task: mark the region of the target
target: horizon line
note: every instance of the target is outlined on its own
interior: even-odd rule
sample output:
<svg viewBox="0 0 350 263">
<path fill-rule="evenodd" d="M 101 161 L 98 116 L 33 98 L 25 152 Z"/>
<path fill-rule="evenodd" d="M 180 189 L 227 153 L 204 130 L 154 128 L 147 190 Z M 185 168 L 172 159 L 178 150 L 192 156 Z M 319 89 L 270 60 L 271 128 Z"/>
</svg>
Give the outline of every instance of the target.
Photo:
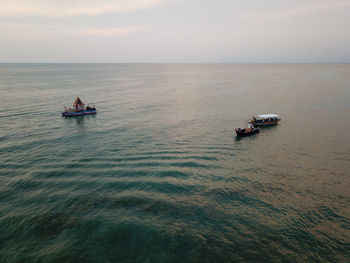
<svg viewBox="0 0 350 263">
<path fill-rule="evenodd" d="M 213 62 L 207 61 L 209 62 L 0 62 L 0 64 L 350 64 L 350 62 Z"/>
</svg>

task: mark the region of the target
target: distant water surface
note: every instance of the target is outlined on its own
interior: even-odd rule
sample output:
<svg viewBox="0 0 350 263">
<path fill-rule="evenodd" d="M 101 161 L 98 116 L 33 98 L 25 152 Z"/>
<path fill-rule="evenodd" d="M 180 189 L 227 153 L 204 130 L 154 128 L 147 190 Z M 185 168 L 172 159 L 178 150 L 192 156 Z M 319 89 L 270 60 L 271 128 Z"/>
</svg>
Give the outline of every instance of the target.
<svg viewBox="0 0 350 263">
<path fill-rule="evenodd" d="M 350 65 L 217 64 L 0 64 L 0 262 L 311 262 L 350 262 Z M 279 113 L 283 119 L 280 125 L 266 128 L 253 137 L 238 139 L 234 137 L 234 128 L 243 127 L 251 116 L 260 113 Z M 96 104 L 98 115 L 73 118 L 62 118 L 60 113 L 64 106 L 70 106 L 78 95 L 86 103 Z"/>
</svg>

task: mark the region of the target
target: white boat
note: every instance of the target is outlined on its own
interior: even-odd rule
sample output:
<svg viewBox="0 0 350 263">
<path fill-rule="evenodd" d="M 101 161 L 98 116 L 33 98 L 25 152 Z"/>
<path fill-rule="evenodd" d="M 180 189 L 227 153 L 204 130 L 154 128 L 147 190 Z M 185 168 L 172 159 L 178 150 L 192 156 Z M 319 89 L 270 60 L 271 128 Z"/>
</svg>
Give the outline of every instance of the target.
<svg viewBox="0 0 350 263">
<path fill-rule="evenodd" d="M 253 116 L 249 123 L 253 124 L 255 126 L 261 126 L 274 125 L 278 124 L 281 119 L 278 114 L 261 114 L 256 116 Z"/>
</svg>

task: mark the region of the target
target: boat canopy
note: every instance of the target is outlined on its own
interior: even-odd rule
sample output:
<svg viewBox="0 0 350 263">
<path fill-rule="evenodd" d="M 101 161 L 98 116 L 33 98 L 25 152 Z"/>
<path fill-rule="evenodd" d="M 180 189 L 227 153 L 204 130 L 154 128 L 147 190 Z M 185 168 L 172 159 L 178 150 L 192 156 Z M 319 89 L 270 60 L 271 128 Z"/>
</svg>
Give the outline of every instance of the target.
<svg viewBox="0 0 350 263">
<path fill-rule="evenodd" d="M 273 118 L 277 118 L 280 116 L 276 114 L 260 114 L 262 115 L 257 115 L 257 117 L 263 119 Z"/>
</svg>

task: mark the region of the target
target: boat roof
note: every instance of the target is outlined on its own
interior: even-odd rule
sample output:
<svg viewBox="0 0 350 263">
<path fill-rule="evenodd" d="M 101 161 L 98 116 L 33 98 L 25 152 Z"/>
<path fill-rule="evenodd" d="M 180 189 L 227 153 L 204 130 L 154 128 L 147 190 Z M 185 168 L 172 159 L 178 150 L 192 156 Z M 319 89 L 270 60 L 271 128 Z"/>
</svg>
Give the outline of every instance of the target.
<svg viewBox="0 0 350 263">
<path fill-rule="evenodd" d="M 270 118 L 277 118 L 280 116 L 276 114 L 260 114 L 262 115 L 257 115 L 258 118 L 263 118 L 261 119 Z"/>
</svg>

